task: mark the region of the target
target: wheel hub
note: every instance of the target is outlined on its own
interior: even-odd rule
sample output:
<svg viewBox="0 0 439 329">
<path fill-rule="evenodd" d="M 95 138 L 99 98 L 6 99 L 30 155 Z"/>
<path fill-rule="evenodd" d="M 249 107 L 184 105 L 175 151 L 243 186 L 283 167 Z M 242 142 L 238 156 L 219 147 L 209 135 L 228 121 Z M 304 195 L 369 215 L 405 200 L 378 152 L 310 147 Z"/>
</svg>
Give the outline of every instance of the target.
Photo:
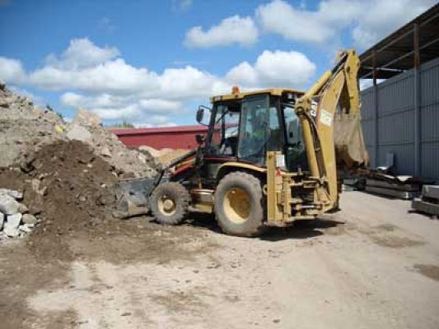
<svg viewBox="0 0 439 329">
<path fill-rule="evenodd" d="M 248 194 L 244 189 L 238 188 L 232 188 L 225 194 L 223 206 L 224 206 L 224 211 L 227 217 L 234 223 L 241 224 L 248 220 L 250 215 L 251 205 L 250 198 Z"/>
<path fill-rule="evenodd" d="M 163 196 L 159 201 L 158 203 L 159 209 L 163 214 L 170 216 L 174 214 L 176 210 L 176 205 L 175 201 L 167 196 Z"/>
</svg>

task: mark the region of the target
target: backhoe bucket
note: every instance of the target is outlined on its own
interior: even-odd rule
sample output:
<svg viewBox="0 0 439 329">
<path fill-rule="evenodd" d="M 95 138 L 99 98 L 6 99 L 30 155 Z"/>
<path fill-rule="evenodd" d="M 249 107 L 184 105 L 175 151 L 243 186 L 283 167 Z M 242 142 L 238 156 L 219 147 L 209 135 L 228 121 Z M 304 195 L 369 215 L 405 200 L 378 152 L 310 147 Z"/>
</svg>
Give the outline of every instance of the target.
<svg viewBox="0 0 439 329">
<path fill-rule="evenodd" d="M 148 198 L 158 182 L 160 175 L 150 178 L 139 178 L 122 180 L 115 184 L 116 194 L 116 201 L 117 199 L 116 209 L 113 213 L 113 216 L 119 218 L 128 218 L 134 216 L 146 214 L 149 210 Z"/>
<path fill-rule="evenodd" d="M 369 160 L 367 150 L 364 142 L 361 124 L 360 114 L 343 114 L 338 113 L 335 117 L 334 130 L 334 139 L 337 161 L 343 163 L 349 167 L 358 167 L 367 165 Z"/>
</svg>

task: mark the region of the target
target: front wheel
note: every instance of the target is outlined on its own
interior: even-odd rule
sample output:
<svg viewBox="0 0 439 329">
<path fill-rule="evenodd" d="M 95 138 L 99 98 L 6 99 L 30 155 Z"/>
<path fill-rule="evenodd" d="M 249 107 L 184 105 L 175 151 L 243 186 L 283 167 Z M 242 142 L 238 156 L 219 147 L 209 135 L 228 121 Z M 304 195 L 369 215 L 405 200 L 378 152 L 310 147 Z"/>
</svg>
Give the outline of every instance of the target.
<svg viewBox="0 0 439 329">
<path fill-rule="evenodd" d="M 263 233 L 266 228 L 264 224 L 265 217 L 263 196 L 261 186 L 259 179 L 252 175 L 244 172 L 233 172 L 226 175 L 219 183 L 215 192 L 215 214 L 219 225 L 225 233 L 238 236 L 257 236 Z"/>
<path fill-rule="evenodd" d="M 150 197 L 150 205 L 151 211 L 157 222 L 162 224 L 175 225 L 181 223 L 186 215 L 187 214 L 190 201 L 190 197 L 189 193 L 185 187 L 179 183 L 175 182 L 167 182 L 157 186 Z"/>
</svg>

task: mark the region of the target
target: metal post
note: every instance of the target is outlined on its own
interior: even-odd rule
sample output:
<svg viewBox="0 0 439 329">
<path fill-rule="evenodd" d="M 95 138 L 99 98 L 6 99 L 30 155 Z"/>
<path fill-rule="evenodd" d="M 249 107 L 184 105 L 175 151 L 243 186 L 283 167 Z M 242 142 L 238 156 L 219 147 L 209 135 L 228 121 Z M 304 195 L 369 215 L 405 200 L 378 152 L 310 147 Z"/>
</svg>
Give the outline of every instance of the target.
<svg viewBox="0 0 439 329">
<path fill-rule="evenodd" d="M 422 175 L 421 162 L 421 131 L 420 96 L 420 81 L 419 72 L 420 62 L 419 39 L 419 28 L 418 23 L 414 23 L 413 28 L 413 36 L 414 58 L 414 77 L 413 75 L 414 81 L 414 173 L 417 177 Z"/>
<path fill-rule="evenodd" d="M 379 165 L 379 137 L 378 126 L 379 128 L 378 121 L 379 120 L 378 113 L 378 107 L 379 109 L 378 100 L 378 95 L 376 74 L 377 76 L 376 67 L 376 52 L 374 49 L 372 53 L 373 77 L 373 86 L 374 108 L 374 167 L 380 166 Z"/>
</svg>

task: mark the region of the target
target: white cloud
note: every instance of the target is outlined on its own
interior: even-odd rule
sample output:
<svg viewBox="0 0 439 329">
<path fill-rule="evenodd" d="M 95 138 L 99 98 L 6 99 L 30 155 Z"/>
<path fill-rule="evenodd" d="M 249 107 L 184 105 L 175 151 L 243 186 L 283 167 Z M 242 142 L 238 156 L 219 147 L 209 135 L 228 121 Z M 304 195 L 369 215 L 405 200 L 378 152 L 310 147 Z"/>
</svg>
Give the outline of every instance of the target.
<svg viewBox="0 0 439 329">
<path fill-rule="evenodd" d="M 26 75 L 22 65 L 20 61 L 15 59 L 12 59 L 4 57 L 0 57 L 0 80 L 10 84 L 17 84 L 21 83 L 26 79 Z"/>
<path fill-rule="evenodd" d="M 301 9 L 296 9 L 285 1 L 280 0 L 276 0 L 272 2 L 258 7 L 256 11 L 256 15 L 261 25 L 266 32 L 268 32 L 282 35 L 285 38 L 290 40 L 321 43 L 332 37 L 335 33 L 334 29 L 321 20 L 318 13 Z"/>
<path fill-rule="evenodd" d="M 248 17 L 241 17 L 237 15 L 223 19 L 218 25 L 213 26 L 205 32 L 201 26 L 192 27 L 186 34 L 186 37 L 184 42 L 186 46 L 193 47 L 204 48 L 216 46 L 225 46 L 235 44 L 246 46 L 253 44 L 258 40 L 258 30 L 252 18 Z"/>
<path fill-rule="evenodd" d="M 138 96 L 124 96 L 107 94 L 107 93 L 89 96 L 84 95 L 72 92 L 65 92 L 60 98 L 62 104 L 69 107 L 78 108 L 85 108 L 99 115 L 104 120 L 129 120 L 166 113 L 166 115 L 177 114 L 182 114 L 183 105 L 181 102 L 163 99 L 145 98 Z"/>
<path fill-rule="evenodd" d="M 104 107 L 125 106 L 127 102 L 124 98 L 106 93 L 92 96 L 84 96 L 84 95 L 72 92 L 67 92 L 62 94 L 60 98 L 62 104 L 68 106 L 76 108 L 89 108 Z"/>
<path fill-rule="evenodd" d="M 149 117 L 147 122 L 137 121 L 134 122 L 135 127 L 158 127 L 156 126 L 167 127 L 176 126 L 175 122 L 169 121 L 169 117 L 164 115 L 154 115 L 150 117 Z"/>
<path fill-rule="evenodd" d="M 127 93 L 138 92 L 150 88 L 157 88 L 156 74 L 144 68 L 136 68 L 127 64 L 122 58 L 118 58 L 94 66 L 80 67 L 74 69 L 48 65 L 31 73 L 29 77 L 29 82 L 44 89 L 55 90 L 61 90 L 71 88 L 92 92 L 97 92 L 110 91 L 116 93 Z"/>
<path fill-rule="evenodd" d="M 106 120 L 123 120 L 130 121 L 137 118 L 142 114 L 139 108 L 136 104 L 132 104 L 124 107 L 110 108 L 97 108 L 89 109 L 103 119 Z"/>
<path fill-rule="evenodd" d="M 88 40 L 86 42 L 74 43 L 72 42 L 67 50 L 58 58 L 53 54 L 50 60 L 46 61 L 46 65 L 28 74 L 27 83 L 48 90 L 58 91 L 72 89 L 87 93 L 101 94 L 108 93 L 116 95 L 135 95 L 144 97 L 177 99 L 211 95 L 215 91 L 221 91 L 224 87 L 216 76 L 200 70 L 191 66 L 165 69 L 161 74 L 142 67 L 138 68 L 126 63 L 124 59 L 117 56 L 118 52 L 113 48 L 99 48 Z M 20 62 L 13 60 L 8 61 L 15 61 L 18 70 Z"/>
<path fill-rule="evenodd" d="M 363 10 L 366 14 L 358 17 L 358 22 L 352 32 L 352 37 L 356 46 L 363 49 L 373 45 L 375 43 L 409 21 L 422 13 L 437 2 L 434 0 L 424 0 L 412 1 L 408 0 L 380 1 L 376 0 Z"/>
<path fill-rule="evenodd" d="M 45 90 L 64 92 L 60 97 L 61 104 L 67 107 L 88 109 L 98 114 L 106 121 L 125 120 L 145 124 L 150 121 L 153 125 L 161 124 L 166 125 L 174 122 L 169 117 L 184 115 L 189 101 L 196 99 L 205 99 L 210 96 L 227 93 L 231 90 L 231 85 L 237 83 L 244 87 L 252 88 L 271 86 L 286 86 L 297 87 L 306 83 L 315 70 L 315 65 L 304 55 L 298 52 L 264 51 L 253 64 L 243 62 L 233 68 L 224 76 L 217 76 L 189 65 L 177 68 L 167 68 L 162 72 L 155 72 L 143 67 L 135 67 L 125 62 L 116 48 L 97 46 L 87 39 L 75 39 L 61 55 L 51 55 L 42 67 L 25 73 L 20 61 L 14 59 L 0 58 L 0 77 L 8 82 Z"/>
<path fill-rule="evenodd" d="M 243 62 L 231 69 L 226 75 L 226 79 L 232 83 L 250 87 L 303 87 L 306 82 L 314 75 L 316 68 L 315 64 L 308 59 L 304 54 L 294 51 L 287 52 L 281 51 L 271 51 L 265 50 L 257 59 L 253 66 L 247 62 Z"/>
<path fill-rule="evenodd" d="M 207 72 L 201 71 L 191 66 L 185 66 L 187 67 L 175 69 L 166 69 L 158 78 L 160 89 L 160 94 L 172 99 L 179 98 L 187 98 L 203 96 L 209 96 L 215 93 L 222 92 L 229 89 L 227 85 L 222 82 L 219 78 Z"/>
<path fill-rule="evenodd" d="M 144 109 L 151 111 L 156 111 L 171 113 L 175 113 L 180 110 L 182 109 L 182 103 L 177 101 L 173 101 L 164 99 L 141 99 L 139 102 L 140 106 Z"/>
<path fill-rule="evenodd" d="M 280 35 L 289 40 L 309 43 L 324 44 L 337 42 L 344 31 L 349 31 L 356 47 L 365 49 L 397 28 L 406 23 L 436 3 L 436 0 L 419 0 L 415 2 L 410 0 L 398 0 L 388 1 L 376 0 L 366 1 L 354 0 L 350 1 L 344 0 L 326 0 L 319 3 L 316 10 L 307 10 L 302 6 L 295 7 L 283 0 L 275 0 L 267 4 L 259 6 L 256 10 L 256 17 L 264 31 Z"/>
<path fill-rule="evenodd" d="M 258 84 L 258 75 L 254 67 L 249 64 L 247 61 L 241 63 L 234 67 L 227 73 L 226 78 L 233 83 L 244 84 L 242 85 L 251 86 Z"/>
<path fill-rule="evenodd" d="M 59 58 L 55 54 L 50 54 L 46 59 L 46 65 L 61 69 L 78 69 L 82 68 L 93 67 L 97 65 L 108 61 L 115 58 L 120 55 L 119 50 L 113 47 L 99 47 L 95 45 L 87 38 L 83 38 L 79 39 L 75 39 L 71 40 L 68 48 L 63 52 Z"/>
</svg>

